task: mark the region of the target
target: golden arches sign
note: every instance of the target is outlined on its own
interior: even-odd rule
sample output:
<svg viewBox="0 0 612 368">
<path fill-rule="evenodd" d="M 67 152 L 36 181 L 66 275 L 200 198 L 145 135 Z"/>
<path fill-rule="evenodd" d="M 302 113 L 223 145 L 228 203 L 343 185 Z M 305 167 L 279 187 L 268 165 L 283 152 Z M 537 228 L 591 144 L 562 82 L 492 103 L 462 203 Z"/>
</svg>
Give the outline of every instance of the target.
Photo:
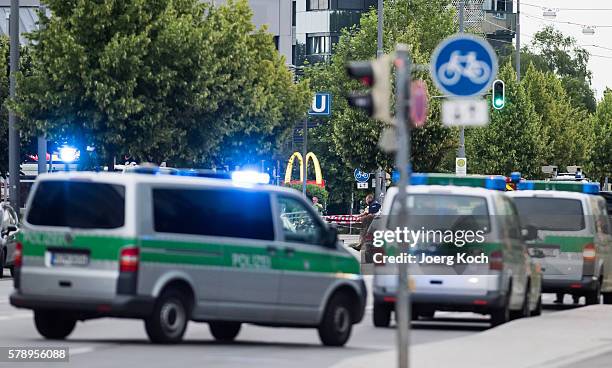
<svg viewBox="0 0 612 368">
<path fill-rule="evenodd" d="M 285 179 L 285 183 L 291 183 L 291 175 L 294 161 L 296 157 L 299 161 L 300 167 L 300 182 L 304 182 L 304 162 L 303 157 L 300 152 L 295 151 L 292 155 L 289 160 L 286 170 Z M 306 166 L 311 158 L 315 171 L 315 181 L 316 185 L 322 186 L 324 185 L 323 181 L 322 174 L 319 162 L 315 154 L 309 151 L 306 156 Z"/>
</svg>

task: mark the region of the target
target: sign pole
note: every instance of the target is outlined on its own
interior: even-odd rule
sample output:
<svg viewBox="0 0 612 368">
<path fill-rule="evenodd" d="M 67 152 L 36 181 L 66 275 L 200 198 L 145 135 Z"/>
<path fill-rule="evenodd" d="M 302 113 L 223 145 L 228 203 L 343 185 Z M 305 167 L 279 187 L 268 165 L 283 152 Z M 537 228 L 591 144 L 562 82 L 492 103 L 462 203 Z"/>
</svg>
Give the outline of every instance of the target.
<svg viewBox="0 0 612 368">
<path fill-rule="evenodd" d="M 461 125 L 460 128 L 459 141 L 459 145 L 457 154 L 457 158 L 465 158 L 465 130 L 463 125 Z M 459 5 L 459 32 L 464 34 L 464 16 L 465 0 L 460 0 Z M 457 166 L 456 169 L 456 174 L 460 174 L 457 171 Z"/>
<path fill-rule="evenodd" d="M 408 213 L 407 208 L 407 191 L 411 169 L 410 164 L 411 138 L 409 116 L 410 84 L 408 83 L 411 78 L 411 60 L 409 56 L 407 45 L 399 44 L 396 50 L 396 86 L 396 108 L 395 115 L 398 132 L 398 148 L 396 152 L 396 164 L 400 173 L 397 198 L 399 205 L 398 223 L 407 226 Z M 408 285 L 408 264 L 398 263 L 398 295 L 396 307 L 398 358 L 398 368 L 408 368 L 409 364 L 410 310 L 410 305 Z M 400 254 L 407 249 L 397 244 Z"/>
<path fill-rule="evenodd" d="M 307 153 L 307 146 L 308 130 L 307 132 L 308 126 L 308 120 L 307 116 L 304 120 L 303 133 L 303 145 L 302 168 L 302 192 L 304 196 L 306 196 L 307 170 L 307 163 L 308 163 L 306 159 Z"/>
</svg>

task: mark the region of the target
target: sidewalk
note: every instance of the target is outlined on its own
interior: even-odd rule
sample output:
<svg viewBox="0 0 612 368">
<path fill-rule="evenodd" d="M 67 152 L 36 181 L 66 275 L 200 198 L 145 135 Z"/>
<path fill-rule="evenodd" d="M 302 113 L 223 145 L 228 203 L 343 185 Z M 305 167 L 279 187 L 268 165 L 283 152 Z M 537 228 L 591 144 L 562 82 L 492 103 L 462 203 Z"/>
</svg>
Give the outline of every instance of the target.
<svg viewBox="0 0 612 368">
<path fill-rule="evenodd" d="M 409 368 L 476 368 L 480 367 L 511 368 L 540 368 L 589 367 L 587 361 L 612 353 L 612 305 L 598 305 L 547 314 L 539 317 L 518 320 L 474 335 L 428 344 L 418 345 L 410 350 L 411 363 Z M 396 350 L 346 359 L 332 368 L 349 368 L 396 367 Z"/>
</svg>

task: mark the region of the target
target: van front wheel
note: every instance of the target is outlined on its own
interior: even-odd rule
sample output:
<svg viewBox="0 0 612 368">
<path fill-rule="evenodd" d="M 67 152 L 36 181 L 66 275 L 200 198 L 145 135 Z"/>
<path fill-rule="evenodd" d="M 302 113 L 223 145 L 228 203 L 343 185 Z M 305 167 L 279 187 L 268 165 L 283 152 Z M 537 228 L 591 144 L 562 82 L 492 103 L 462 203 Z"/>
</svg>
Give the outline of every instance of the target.
<svg viewBox="0 0 612 368">
<path fill-rule="evenodd" d="M 327 305 L 321 322 L 318 328 L 319 337 L 323 344 L 329 346 L 343 346 L 349 338 L 352 330 L 352 322 L 349 299 L 344 294 L 337 294 L 331 298 Z"/>
<path fill-rule="evenodd" d="M 59 340 L 63 340 L 74 330 L 76 323 L 76 319 L 64 313 L 58 311 L 42 310 L 34 310 L 34 320 L 37 331 L 44 337 L 48 339 Z"/>
<path fill-rule="evenodd" d="M 180 291 L 170 290 L 163 293 L 158 299 L 153 310 L 152 315 L 145 319 L 145 329 L 150 340 L 155 343 L 169 344 L 181 342 L 186 329 L 188 321 L 188 308 L 185 296 Z"/>
</svg>

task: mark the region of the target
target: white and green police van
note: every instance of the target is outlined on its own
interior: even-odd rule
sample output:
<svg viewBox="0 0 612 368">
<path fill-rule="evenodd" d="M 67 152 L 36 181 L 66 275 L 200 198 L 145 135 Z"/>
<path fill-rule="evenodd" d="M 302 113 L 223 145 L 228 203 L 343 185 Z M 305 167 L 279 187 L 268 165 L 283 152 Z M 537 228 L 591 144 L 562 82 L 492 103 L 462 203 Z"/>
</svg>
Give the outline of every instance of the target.
<svg viewBox="0 0 612 368">
<path fill-rule="evenodd" d="M 390 188 L 386 195 L 379 227 L 390 231 L 406 228 L 434 234 L 411 246 L 407 252 L 414 256 L 415 262 L 408 265 L 412 319 L 433 318 L 436 311 L 449 311 L 472 312 L 490 315 L 493 327 L 514 318 L 527 317 L 541 314 L 541 275 L 537 265 L 532 263 L 529 257 L 515 206 L 505 194 L 506 181 L 504 176 L 485 176 L 473 175 L 460 177 L 448 174 L 412 174 L 407 196 L 408 223 L 400 223 L 398 217 L 397 187 Z M 397 256 L 399 251 L 395 244 L 386 242 L 373 257 L 374 267 L 373 295 L 374 299 L 373 322 L 376 327 L 388 326 L 397 301 L 397 262 L 393 257 L 384 262 L 384 256 Z M 437 231 L 454 236 L 455 240 L 436 237 Z M 458 236 L 465 236 L 461 243 L 457 242 Z"/>
<path fill-rule="evenodd" d="M 28 199 L 16 261 L 15 290 L 9 301 L 15 307 L 33 309 L 36 329 L 47 339 L 64 339 L 72 332 L 77 321 L 103 317 L 142 318 L 150 340 L 159 343 L 176 343 L 183 337 L 188 321 L 207 322 L 214 337 L 220 340 L 233 340 L 239 332 L 242 323 L 276 326 L 317 327 L 322 344 L 340 346 L 348 341 L 353 325 L 362 319 L 365 307 L 366 291 L 357 260 L 338 243 L 336 230 L 325 223 L 298 191 L 290 189 L 252 183 L 250 173 L 236 175 L 235 180 L 167 175 L 104 173 L 56 173 L 39 176 Z"/>
<path fill-rule="evenodd" d="M 517 206 L 522 222 L 529 230 L 529 251 L 532 257 L 540 261 L 543 273 L 543 293 L 572 294 L 575 302 L 584 295 L 587 304 L 598 304 L 602 293 L 606 304 L 612 303 L 612 228 L 607 215 L 605 199 L 598 195 L 599 187 L 596 183 L 556 182 L 552 181 L 523 181 L 518 184 L 517 191 L 509 194 Z"/>
</svg>

